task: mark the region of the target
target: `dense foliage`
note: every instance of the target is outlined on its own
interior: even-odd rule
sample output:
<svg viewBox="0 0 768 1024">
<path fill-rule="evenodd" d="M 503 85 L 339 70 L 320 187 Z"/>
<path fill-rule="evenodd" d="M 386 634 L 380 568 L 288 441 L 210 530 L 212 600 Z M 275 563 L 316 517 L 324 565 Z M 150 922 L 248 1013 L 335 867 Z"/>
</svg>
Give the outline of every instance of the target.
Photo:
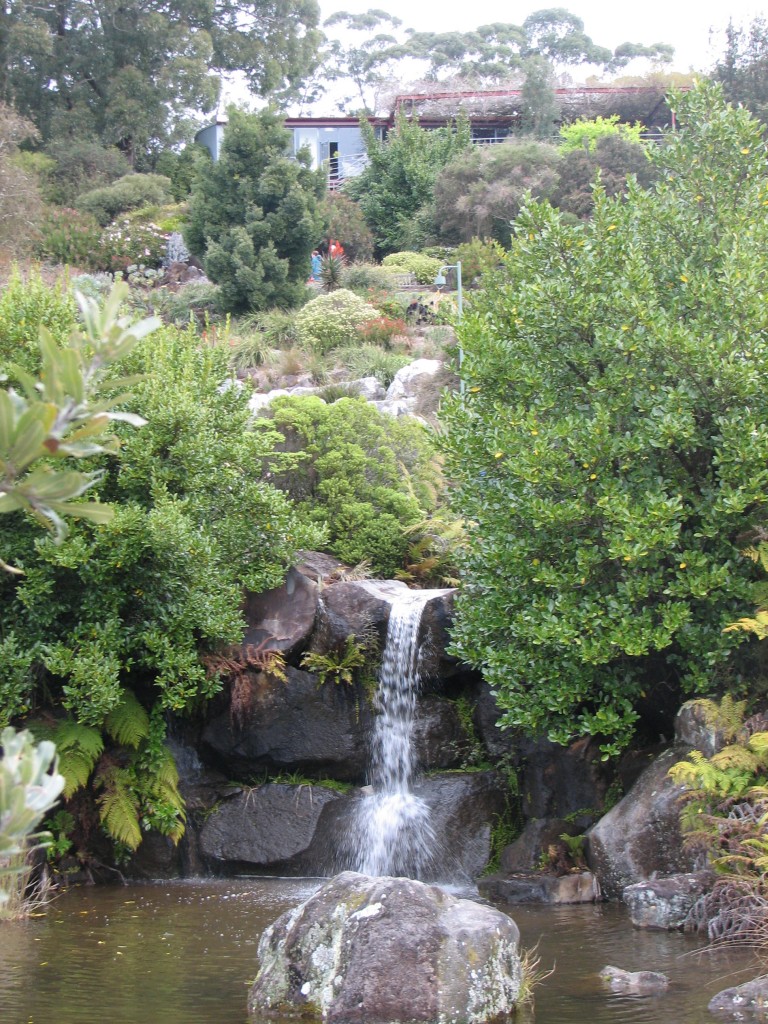
<svg viewBox="0 0 768 1024">
<path fill-rule="evenodd" d="M 419 236 L 413 217 L 432 200 L 434 185 L 439 173 L 456 155 L 470 146 L 470 127 L 467 118 L 460 118 L 456 124 L 430 131 L 421 128 L 416 119 L 410 120 L 401 112 L 397 115 L 394 128 L 384 141 L 379 140 L 367 120 L 360 121 L 369 161 L 362 174 L 348 183 L 344 190 L 357 201 L 374 235 L 376 251 L 381 255 L 424 243 Z"/>
<path fill-rule="evenodd" d="M 470 241 L 474 237 L 495 239 L 507 245 L 511 234 L 511 223 L 517 215 L 528 191 L 542 199 L 549 198 L 558 182 L 559 152 L 554 146 L 529 140 L 491 146 L 477 146 L 461 154 L 442 171 L 435 184 L 435 217 L 439 240 L 453 244 Z"/>
<path fill-rule="evenodd" d="M 220 286 L 226 308 L 236 310 L 295 306 L 304 298 L 312 251 L 323 229 L 319 203 L 325 189 L 324 172 L 310 170 L 304 152 L 294 159 L 288 152 L 290 138 L 277 115 L 267 110 L 255 115 L 232 109 L 219 160 L 200 169 L 190 201 L 190 221 L 184 237 L 192 253 L 202 258 L 207 275 Z"/>
<path fill-rule="evenodd" d="M 418 523 L 436 504 L 439 475 L 434 459 L 434 445 L 427 430 L 413 419 L 384 416 L 363 399 L 343 398 L 330 405 L 316 397 L 277 399 L 272 405 L 273 421 L 259 421 L 267 431 L 273 423 L 286 441 L 278 447 L 303 454 L 298 468 L 275 479 L 290 495 L 309 522 L 328 528 L 328 550 L 352 566 L 367 561 L 374 576 L 391 577 L 402 565 L 410 543 L 402 528 Z"/>
<path fill-rule="evenodd" d="M 220 644 L 239 641 L 243 629 L 239 610 L 243 587 L 259 590 L 278 584 L 297 544 L 312 544 L 317 534 L 304 532 L 284 495 L 261 481 L 262 462 L 274 446 L 268 434 L 251 430 L 246 396 L 235 387 L 221 387 L 228 377 L 224 350 L 200 346 L 194 332 L 167 328 L 149 337 L 120 367 L 143 376 L 134 386 L 129 405 L 149 422 L 142 428 L 124 434 L 120 461 L 107 465 L 97 496 L 114 504 L 113 519 L 100 528 L 77 524 L 57 546 L 19 514 L 1 517 L 0 548 L 11 552 L 23 576 L 0 575 L 0 649 L 5 670 L 0 687 L 2 720 L 51 710 L 76 726 L 76 764 L 95 751 L 89 764 L 102 791 L 104 817 L 117 806 L 122 809 L 110 832 L 131 847 L 139 819 L 178 838 L 180 803 L 173 801 L 174 777 L 163 743 L 165 711 L 184 712 L 217 689 L 217 679 L 207 674 L 200 655 Z M 96 762 L 103 746 L 94 746 L 102 729 L 125 737 L 120 772 L 107 770 L 114 761 Z M 149 805 L 162 807 L 156 816 Z"/>
<path fill-rule="evenodd" d="M 378 315 L 377 309 L 353 292 L 344 288 L 340 288 L 326 294 L 320 295 L 309 301 L 296 315 L 295 322 L 298 338 L 302 344 L 318 352 L 323 353 L 337 347 L 353 344 L 358 338 L 358 329 L 364 324 L 375 319 Z"/>
<path fill-rule="evenodd" d="M 504 271 L 487 281 L 461 331 L 466 396 L 450 408 L 446 446 L 450 473 L 457 482 L 456 509 L 471 526 L 453 649 L 483 671 L 498 694 L 506 722 L 564 741 L 575 734 L 600 734 L 607 753 L 628 742 L 643 698 L 739 687 L 738 635 L 722 629 L 747 603 L 753 564 L 738 553 L 763 520 L 768 483 L 768 405 L 765 311 L 768 182 L 760 127 L 745 110 L 728 109 L 716 88 L 702 86 L 675 101 L 680 127 L 653 156 L 661 180 L 651 192 L 632 186 L 625 200 L 597 195 L 593 220 L 570 226 L 550 206 L 533 204 L 521 214 Z"/>
<path fill-rule="evenodd" d="M 722 84 L 726 98 L 734 104 L 741 103 L 765 124 L 768 123 L 768 23 L 764 17 L 756 17 L 747 29 L 739 29 L 730 21 L 726 34 L 726 50 L 715 67 L 713 77 Z"/>
</svg>

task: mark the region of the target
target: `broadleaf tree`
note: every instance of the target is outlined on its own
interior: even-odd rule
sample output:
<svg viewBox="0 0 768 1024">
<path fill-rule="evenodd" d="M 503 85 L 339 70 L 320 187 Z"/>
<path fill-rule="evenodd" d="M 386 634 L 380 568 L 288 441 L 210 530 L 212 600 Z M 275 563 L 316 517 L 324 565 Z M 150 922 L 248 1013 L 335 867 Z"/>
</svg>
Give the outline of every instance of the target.
<svg viewBox="0 0 768 1024">
<path fill-rule="evenodd" d="M 519 217 L 503 272 L 486 281 L 460 331 L 465 389 L 448 410 L 445 444 L 457 512 L 470 525 L 453 644 L 454 653 L 483 670 L 501 705 L 504 723 L 563 742 L 577 735 L 599 735 L 606 757 L 626 744 L 639 721 L 653 725 L 652 711 L 691 694 L 744 687 L 745 653 L 735 650 L 743 636 L 722 631 L 748 604 L 755 566 L 739 552 L 764 525 L 768 487 L 768 332 L 764 313 L 768 283 L 768 183 L 761 127 L 744 109 L 729 109 L 716 87 L 703 85 L 684 96 L 672 96 L 680 125 L 653 154 L 660 181 L 649 191 L 632 184 L 626 197 L 609 198 L 597 191 L 592 220 L 575 226 L 548 205 L 532 203 Z"/>
<path fill-rule="evenodd" d="M 171 5 L 161 0 L 110 2 L 101 6 L 81 0 L 8 1 L 0 12 L 0 98 L 36 123 L 44 141 L 65 136 L 75 138 L 91 137 L 120 148 L 133 159 L 189 134 L 189 115 L 211 110 L 218 99 L 221 73 L 241 72 L 252 90 L 262 95 L 290 94 L 313 68 L 319 37 L 317 29 L 319 10 L 316 0 L 221 0 L 203 4 L 188 0 Z"/>
</svg>

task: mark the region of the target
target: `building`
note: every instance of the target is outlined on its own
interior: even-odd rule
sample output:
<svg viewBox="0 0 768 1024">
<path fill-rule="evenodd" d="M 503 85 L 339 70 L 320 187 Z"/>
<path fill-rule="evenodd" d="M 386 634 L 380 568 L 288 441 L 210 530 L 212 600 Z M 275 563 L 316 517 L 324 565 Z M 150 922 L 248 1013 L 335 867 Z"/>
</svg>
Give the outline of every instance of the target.
<svg viewBox="0 0 768 1024">
<path fill-rule="evenodd" d="M 460 110 L 469 117 L 473 142 L 480 144 L 497 144 L 512 136 L 520 128 L 522 89 L 502 89 L 422 92 L 398 95 L 388 116 L 368 118 L 378 138 L 383 139 L 392 128 L 399 113 L 418 118 L 421 126 L 430 129 L 447 126 Z M 674 115 L 667 103 L 664 85 L 647 87 L 576 87 L 556 89 L 555 95 L 563 121 L 617 114 L 622 122 L 643 124 L 651 136 L 674 125 Z M 303 148 L 309 152 L 312 168 L 327 166 L 329 189 L 336 189 L 345 180 L 361 173 L 367 159 L 358 117 L 291 117 L 284 121 L 292 136 L 292 149 L 295 155 Z M 219 148 L 227 117 L 218 117 L 216 123 L 197 132 L 196 141 L 208 147 L 214 159 L 218 159 Z"/>
</svg>

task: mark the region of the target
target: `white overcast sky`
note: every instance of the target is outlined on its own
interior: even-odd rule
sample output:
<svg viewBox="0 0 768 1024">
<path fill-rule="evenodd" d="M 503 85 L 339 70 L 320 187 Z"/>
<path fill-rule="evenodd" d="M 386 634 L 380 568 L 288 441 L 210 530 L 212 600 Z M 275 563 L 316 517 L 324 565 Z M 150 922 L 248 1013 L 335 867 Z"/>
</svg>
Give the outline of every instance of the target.
<svg viewBox="0 0 768 1024">
<path fill-rule="evenodd" d="M 366 0 L 321 0 L 322 19 L 339 10 L 360 13 L 372 8 L 384 9 L 401 20 L 406 27 L 422 31 L 465 31 L 493 22 L 520 24 L 533 11 L 554 7 L 562 7 L 583 19 L 586 31 L 597 44 L 613 48 L 626 41 L 648 45 L 657 42 L 669 43 L 675 47 L 676 57 L 670 69 L 681 71 L 709 69 L 723 51 L 723 32 L 730 16 L 736 24 L 747 24 L 756 16 L 765 12 L 765 5 L 751 0 L 623 0 L 549 0 L 520 4 L 488 0 Z"/>
</svg>

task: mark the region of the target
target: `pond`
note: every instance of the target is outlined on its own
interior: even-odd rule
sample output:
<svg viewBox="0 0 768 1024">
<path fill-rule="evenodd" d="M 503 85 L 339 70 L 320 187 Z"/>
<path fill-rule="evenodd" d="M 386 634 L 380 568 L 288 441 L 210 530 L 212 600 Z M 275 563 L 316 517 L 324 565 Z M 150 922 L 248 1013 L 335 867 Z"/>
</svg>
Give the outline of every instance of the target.
<svg viewBox="0 0 768 1024">
<path fill-rule="evenodd" d="M 45 915 L 24 921 L 0 924 L 0 1021 L 4 1024 L 89 1024 L 98 1020 L 116 1024 L 246 1024 L 247 985 L 257 971 L 256 952 L 261 930 L 281 913 L 309 896 L 320 882 L 315 879 L 190 880 L 115 887 L 74 888 L 58 897 Z M 537 944 L 542 970 L 555 969 L 536 989 L 535 1009 L 518 1015 L 519 1024 L 714 1024 L 705 1006 L 715 992 L 760 973 L 752 957 L 746 951 L 696 952 L 699 942 L 685 935 L 634 931 L 623 907 L 604 904 L 598 906 L 515 908 L 512 915 L 519 924 L 526 948 Z M 629 970 L 661 970 L 671 978 L 668 993 L 658 997 L 621 997 L 604 990 L 595 974 L 607 963 Z"/>
</svg>

